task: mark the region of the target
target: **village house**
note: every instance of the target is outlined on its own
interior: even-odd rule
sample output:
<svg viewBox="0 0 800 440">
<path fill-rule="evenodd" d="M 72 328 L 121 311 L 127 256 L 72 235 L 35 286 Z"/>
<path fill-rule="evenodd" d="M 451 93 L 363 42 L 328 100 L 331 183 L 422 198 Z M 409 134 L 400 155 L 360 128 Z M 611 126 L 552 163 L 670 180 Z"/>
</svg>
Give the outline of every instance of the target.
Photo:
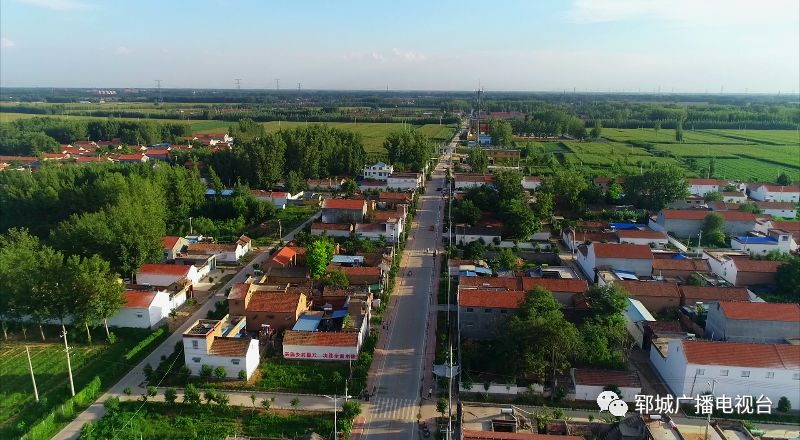
<svg viewBox="0 0 800 440">
<path fill-rule="evenodd" d="M 394 166 L 381 162 L 376 163 L 371 165 L 365 165 L 363 171 L 363 178 L 368 180 L 372 180 L 387 181 L 389 177 L 394 171 Z"/>
<path fill-rule="evenodd" d="M 164 261 L 172 261 L 181 254 L 186 246 L 188 246 L 188 242 L 185 238 L 177 236 L 165 236 L 161 238 L 162 244 L 164 251 Z"/>
<path fill-rule="evenodd" d="M 588 289 L 588 284 L 585 280 L 565 278 L 516 277 L 477 277 L 467 275 L 459 277 L 459 292 L 466 290 L 499 291 L 516 291 L 529 292 L 538 286 L 552 293 L 553 297 L 563 306 L 572 306 L 575 295 L 585 293 Z"/>
<path fill-rule="evenodd" d="M 141 154 L 113 154 L 108 156 L 111 160 L 116 162 L 123 163 L 139 163 L 148 162 L 148 156 Z"/>
<path fill-rule="evenodd" d="M 593 242 L 608 243 L 618 243 L 618 237 L 616 233 L 609 230 L 600 231 L 583 229 L 579 230 L 571 228 L 564 228 L 562 231 L 562 241 L 567 247 L 569 249 L 575 251 L 580 245 L 587 245 Z"/>
<path fill-rule="evenodd" d="M 722 192 L 728 184 L 728 182 L 716 179 L 696 179 L 689 178 L 687 182 L 689 186 L 689 192 L 690 194 L 702 197 L 711 192 Z"/>
<path fill-rule="evenodd" d="M 228 296 L 228 306 L 231 314 L 247 317 L 247 331 L 259 331 L 267 326 L 274 331 L 286 330 L 292 328 L 302 314 L 310 308 L 311 302 L 303 289 L 276 290 L 274 286 L 246 283 L 238 283 L 233 286 Z"/>
<path fill-rule="evenodd" d="M 313 179 L 306 179 L 306 187 L 310 190 L 316 191 L 333 192 L 338 191 L 344 183 L 345 179 L 338 177 L 329 177 L 331 178 Z"/>
<path fill-rule="evenodd" d="M 125 302 L 114 316 L 110 317 L 107 322 L 109 326 L 114 327 L 154 328 L 164 319 L 168 317 L 171 311 L 181 306 L 186 300 L 188 285 L 176 292 L 171 291 L 165 288 L 153 288 L 152 286 L 128 285 L 124 291 Z"/>
<path fill-rule="evenodd" d="M 723 340 L 737 342 L 774 343 L 785 343 L 792 340 L 800 343 L 800 304 L 790 304 L 762 303 L 720 301 L 707 308 L 706 331 L 707 337 L 717 340 Z"/>
<path fill-rule="evenodd" d="M 674 254 L 654 253 L 653 268 L 653 276 L 663 277 L 669 279 L 676 279 L 684 281 L 688 281 L 693 274 L 706 274 L 711 272 L 710 268 L 706 260 L 698 258 L 691 258 L 687 257 L 681 253 Z"/>
<path fill-rule="evenodd" d="M 755 260 L 751 259 L 749 254 L 737 251 L 727 252 L 705 251 L 703 257 L 708 260 L 709 265 L 713 273 L 735 286 L 766 285 L 770 285 L 775 284 L 775 274 L 777 270 L 784 262 L 779 261 L 759 260 Z"/>
<path fill-rule="evenodd" d="M 785 186 L 768 184 L 754 184 L 748 186 L 748 190 L 750 198 L 759 201 L 787 202 L 798 203 L 800 200 L 800 184 L 797 184 Z"/>
<path fill-rule="evenodd" d="M 497 336 L 497 332 L 502 328 L 502 324 L 510 318 L 518 307 L 524 302 L 526 294 L 520 290 L 492 290 L 470 289 L 458 289 L 458 304 L 461 321 L 460 330 L 462 337 L 473 339 L 491 339 Z"/>
<path fill-rule="evenodd" d="M 337 270 L 342 271 L 347 278 L 350 285 L 354 286 L 359 285 L 382 285 L 386 274 L 381 267 L 352 267 L 329 265 L 327 271 L 330 272 Z"/>
<path fill-rule="evenodd" d="M 788 232 L 793 235 L 790 240 L 790 250 L 794 251 L 798 249 L 798 243 L 796 237 L 800 237 L 800 221 L 794 220 L 790 220 L 758 219 L 754 230 L 763 234 L 767 234 L 770 229 L 776 229 Z"/>
<path fill-rule="evenodd" d="M 416 190 L 424 184 L 424 175 L 421 173 L 401 172 L 391 173 L 386 182 L 386 187 L 389 189 L 412 191 Z"/>
<path fill-rule="evenodd" d="M 486 174 L 454 173 L 454 190 L 461 191 L 490 184 L 493 182 L 493 176 Z"/>
<path fill-rule="evenodd" d="M 187 280 L 194 285 L 198 283 L 201 277 L 196 266 L 192 265 L 166 264 L 145 264 L 136 272 L 136 284 L 156 286 L 169 286 L 182 280 Z"/>
<path fill-rule="evenodd" d="M 500 228 L 459 225 L 455 225 L 455 240 L 458 245 L 464 245 L 472 242 L 481 240 L 485 243 L 490 243 L 502 240 Z"/>
<path fill-rule="evenodd" d="M 677 284 L 670 282 L 646 281 L 621 280 L 612 283 L 628 293 L 629 297 L 640 301 L 650 312 L 657 313 L 668 310 L 677 308 L 681 306 L 681 296 Z"/>
<path fill-rule="evenodd" d="M 748 302 L 754 299 L 746 288 L 738 287 L 695 286 L 691 285 L 680 285 L 679 289 L 681 293 L 681 306 L 695 307 L 699 304 L 706 306 L 723 301 L 728 302 L 734 301 L 743 302 Z"/>
<path fill-rule="evenodd" d="M 327 199 L 323 201 L 322 210 L 322 223 L 358 223 L 363 222 L 367 212 L 368 205 L 366 200 L 346 199 Z"/>
<path fill-rule="evenodd" d="M 521 183 L 524 189 L 530 191 L 534 191 L 538 189 L 542 185 L 542 181 L 541 177 L 535 176 L 524 176 Z"/>
<path fill-rule="evenodd" d="M 744 192 L 734 191 L 721 191 L 722 198 L 722 202 L 725 203 L 739 204 L 747 202 L 748 198 Z"/>
<path fill-rule="evenodd" d="M 620 243 L 647 245 L 653 248 L 661 248 L 665 247 L 669 240 L 663 231 L 659 231 L 636 229 L 620 229 L 616 231 L 617 241 Z"/>
<path fill-rule="evenodd" d="M 254 190 L 250 190 L 252 196 L 258 200 L 269 203 L 279 209 L 285 209 L 288 203 L 293 200 L 296 201 L 303 200 L 304 192 L 301 191 L 293 195 L 289 192 L 276 191 Z"/>
<path fill-rule="evenodd" d="M 377 204 L 380 209 L 394 209 L 398 207 L 398 205 L 410 205 L 412 201 L 413 195 L 412 193 L 404 192 L 381 192 L 378 196 Z"/>
<path fill-rule="evenodd" d="M 793 219 L 797 217 L 797 202 L 764 201 L 756 201 L 755 204 L 763 214 L 770 215 L 774 217 L 777 217 L 789 219 Z"/>
<path fill-rule="evenodd" d="M 752 233 L 748 235 L 732 237 L 730 244 L 732 249 L 749 253 L 755 255 L 765 255 L 770 252 L 774 251 L 782 253 L 788 253 L 792 251 L 791 244 L 794 236 L 789 232 L 777 229 L 768 229 L 766 236 L 759 233 Z"/>
<path fill-rule="evenodd" d="M 711 384 L 714 384 L 714 396 L 754 396 L 754 405 L 757 398 L 762 395 L 770 400 L 772 406 L 776 406 L 781 397 L 787 396 L 793 408 L 800 404 L 800 393 L 796 392 L 800 378 L 800 345 L 783 345 L 673 339 L 655 345 L 650 351 L 650 362 L 671 393 L 676 397 L 700 395 L 711 392 Z"/>
<path fill-rule="evenodd" d="M 712 211 L 697 209 L 677 210 L 666 209 L 659 212 L 656 221 L 651 220 L 649 225 L 652 229 L 665 231 L 678 237 L 690 237 L 697 236 L 700 232 L 705 219 Z M 723 227 L 723 232 L 730 235 L 739 235 L 747 233 L 755 228 L 756 217 L 753 213 L 734 211 L 716 211 L 716 213 L 722 216 L 725 221 Z"/>
<path fill-rule="evenodd" d="M 359 333 L 355 331 L 343 332 L 293 331 L 285 331 L 282 345 L 284 358 L 288 359 L 327 360 L 357 360 L 360 347 Z"/>
<path fill-rule="evenodd" d="M 234 243 L 227 244 L 202 242 L 190 243 L 187 247 L 186 253 L 193 255 L 214 255 L 219 262 L 236 263 L 242 257 L 251 251 L 251 239 L 243 235 Z"/>
<path fill-rule="evenodd" d="M 354 229 L 354 233 L 361 238 L 370 240 L 377 241 L 383 238 L 389 243 L 395 243 L 402 237 L 402 226 L 403 222 L 398 218 L 392 217 L 384 221 L 372 223 L 356 223 Z"/>
<path fill-rule="evenodd" d="M 490 165 L 508 164 L 514 166 L 518 165 L 521 157 L 519 149 L 492 147 L 483 147 L 481 148 L 486 154 Z"/>
<path fill-rule="evenodd" d="M 626 297 L 627 305 L 623 314 L 625 321 L 625 327 L 627 331 L 631 336 L 638 347 L 644 347 L 645 324 L 657 321 L 642 302 L 634 298 Z"/>
<path fill-rule="evenodd" d="M 592 243 L 587 246 L 583 245 L 578 248 L 577 259 L 578 264 L 587 276 L 595 280 L 596 271 L 613 269 L 630 272 L 638 276 L 648 276 L 652 275 L 653 254 L 649 246 L 632 244 L 600 243 Z"/>
<path fill-rule="evenodd" d="M 219 320 L 202 319 L 197 321 L 183 333 L 183 344 L 185 364 L 193 376 L 199 375 L 205 364 L 212 368 L 224 367 L 227 378 L 238 378 L 241 370 L 245 372 L 245 376 L 249 379 L 255 371 L 260 361 L 259 346 L 258 340 L 248 336 L 245 331 L 246 321 L 244 317 L 227 315 Z"/>
</svg>

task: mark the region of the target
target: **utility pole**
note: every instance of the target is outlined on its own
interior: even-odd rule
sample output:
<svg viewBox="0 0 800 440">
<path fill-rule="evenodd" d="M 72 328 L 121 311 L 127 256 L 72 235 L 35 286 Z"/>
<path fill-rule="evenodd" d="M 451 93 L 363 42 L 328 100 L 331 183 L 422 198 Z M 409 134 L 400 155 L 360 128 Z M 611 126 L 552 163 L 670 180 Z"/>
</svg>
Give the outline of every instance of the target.
<svg viewBox="0 0 800 440">
<path fill-rule="evenodd" d="M 241 79 L 236 78 L 238 79 L 234 79 L 236 86 L 237 90 L 239 90 L 242 88 L 240 87 Z"/>
<path fill-rule="evenodd" d="M 39 402 L 39 396 L 34 374 L 32 367 L 31 357 L 30 356 L 29 347 L 25 345 L 27 357 L 29 365 L 30 372 L 33 385 L 33 388 L 36 402 Z"/>
<path fill-rule="evenodd" d="M 157 85 L 158 95 L 158 101 L 156 101 L 160 104 L 163 101 L 161 91 L 161 84 L 162 80 L 158 79 L 155 80 L 155 81 Z"/>
<path fill-rule="evenodd" d="M 298 93 L 301 89 L 301 82 L 298 82 L 297 85 L 297 87 Z"/>
<path fill-rule="evenodd" d="M 190 235 L 193 234 L 192 221 L 193 217 L 189 217 L 190 229 Z"/>
<path fill-rule="evenodd" d="M 71 363 L 68 343 L 67 338 L 67 331 L 62 323 L 62 335 L 64 340 L 68 371 L 70 387 L 71 395 L 73 398 L 75 395 L 74 382 L 71 367 Z"/>
<path fill-rule="evenodd" d="M 711 413 L 714 411 L 710 411 L 707 416 L 707 423 L 705 429 L 704 440 L 708 440 L 708 431 L 710 423 L 711 415 Z M 712 379 L 711 381 L 707 382 L 711 387 L 711 394 L 713 400 L 714 391 L 716 383 L 716 379 Z"/>
<path fill-rule="evenodd" d="M 277 78 L 275 79 L 274 79 L 276 86 L 276 90 L 280 90 L 280 86 L 279 85 L 280 80 L 281 79 Z"/>
<path fill-rule="evenodd" d="M 282 240 L 282 226 L 281 219 L 276 219 L 278 220 L 279 230 L 279 241 Z"/>
</svg>

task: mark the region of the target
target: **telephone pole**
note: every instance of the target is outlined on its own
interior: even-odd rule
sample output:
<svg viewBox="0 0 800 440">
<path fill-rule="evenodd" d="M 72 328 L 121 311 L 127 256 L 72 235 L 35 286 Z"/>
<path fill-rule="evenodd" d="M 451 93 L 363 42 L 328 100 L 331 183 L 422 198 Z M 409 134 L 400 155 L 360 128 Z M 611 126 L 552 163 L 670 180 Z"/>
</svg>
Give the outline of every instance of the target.
<svg viewBox="0 0 800 440">
<path fill-rule="evenodd" d="M 67 331 L 62 323 L 62 335 L 64 340 L 66 356 L 67 356 L 67 363 L 69 379 L 71 395 L 74 397 L 75 395 L 75 391 L 74 384 L 71 367 L 71 363 L 68 343 L 67 338 Z"/>
<path fill-rule="evenodd" d="M 277 78 L 275 79 L 274 79 L 276 87 L 276 90 L 280 90 L 280 84 L 279 86 L 280 80 L 281 79 Z"/>
<path fill-rule="evenodd" d="M 236 86 L 237 90 L 239 90 L 241 89 L 240 84 L 241 86 L 241 79 L 237 79 L 239 78 L 235 79 L 234 79 Z"/>
<path fill-rule="evenodd" d="M 153 81 L 155 81 L 157 85 L 158 101 L 156 102 L 160 103 L 163 101 L 161 91 L 161 84 L 162 80 L 158 79 L 157 79 Z"/>
<path fill-rule="evenodd" d="M 298 82 L 297 85 L 297 87 L 298 93 L 301 89 L 301 82 Z"/>
<path fill-rule="evenodd" d="M 33 385 L 33 388 L 36 402 L 39 402 L 39 396 L 34 374 L 32 367 L 31 357 L 30 356 L 29 347 L 25 345 L 27 357 L 29 365 L 30 372 Z"/>
</svg>

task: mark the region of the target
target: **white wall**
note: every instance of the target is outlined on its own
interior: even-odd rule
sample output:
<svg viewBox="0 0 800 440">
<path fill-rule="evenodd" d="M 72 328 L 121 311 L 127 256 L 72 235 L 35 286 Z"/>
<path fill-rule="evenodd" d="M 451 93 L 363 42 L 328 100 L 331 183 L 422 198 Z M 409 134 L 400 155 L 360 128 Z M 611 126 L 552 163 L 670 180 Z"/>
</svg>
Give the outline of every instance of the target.
<svg viewBox="0 0 800 440">
<path fill-rule="evenodd" d="M 185 365 L 191 370 L 192 375 L 199 375 L 203 365 L 209 365 L 212 369 L 220 366 L 226 369 L 226 378 L 238 378 L 239 370 L 245 370 L 249 379 L 258 366 L 260 358 L 257 339 L 251 339 L 246 355 L 243 357 L 235 357 L 217 356 L 211 355 L 206 352 L 204 338 L 183 338 L 184 348 Z M 198 349 L 192 349 L 192 340 L 198 341 Z"/>
<path fill-rule="evenodd" d="M 140 308 L 128 308 L 122 307 L 118 313 L 108 319 L 108 325 L 112 327 L 148 328 L 151 328 L 157 321 L 154 322 L 150 312 L 148 309 Z"/>
<path fill-rule="evenodd" d="M 305 359 L 319 361 L 329 360 L 336 361 L 356 360 L 358 357 L 358 347 L 354 346 L 349 347 L 329 346 L 293 345 L 289 345 L 283 344 L 283 355 L 285 359 L 303 360 Z"/>
<path fill-rule="evenodd" d="M 581 400 L 596 401 L 598 395 L 604 391 L 602 386 L 598 386 L 575 384 L 575 400 Z M 620 393 L 619 397 L 624 401 L 629 402 L 634 402 L 636 394 L 641 394 L 641 387 L 634 388 L 630 387 L 623 387 L 619 386 Z"/>
<path fill-rule="evenodd" d="M 800 193 L 794 192 L 768 192 L 765 187 L 762 186 L 751 191 L 750 196 L 753 200 L 764 201 L 793 202 L 800 200 Z"/>
<path fill-rule="evenodd" d="M 619 237 L 620 243 L 626 243 L 642 245 L 650 245 L 650 243 L 655 243 L 658 247 L 662 247 L 669 241 L 665 238 L 658 239 L 638 238 L 625 238 Z"/>
<path fill-rule="evenodd" d="M 609 266 L 614 269 L 633 272 L 639 276 L 646 276 L 652 274 L 652 260 L 648 259 L 638 259 L 616 258 L 597 258 L 595 262 L 595 267 L 600 266 Z"/>
<path fill-rule="evenodd" d="M 472 242 L 477 241 L 482 238 L 486 244 L 491 244 L 495 238 L 500 238 L 499 236 L 477 235 L 472 235 L 456 234 L 455 237 L 456 243 L 460 244 L 462 243 L 467 244 Z"/>
</svg>

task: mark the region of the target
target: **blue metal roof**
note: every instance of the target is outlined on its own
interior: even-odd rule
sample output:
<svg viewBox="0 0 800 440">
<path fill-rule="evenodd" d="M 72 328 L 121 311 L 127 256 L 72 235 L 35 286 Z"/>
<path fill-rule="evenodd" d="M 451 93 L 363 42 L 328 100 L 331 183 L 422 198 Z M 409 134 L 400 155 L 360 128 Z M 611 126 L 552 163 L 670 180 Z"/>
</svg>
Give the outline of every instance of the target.
<svg viewBox="0 0 800 440">
<path fill-rule="evenodd" d="M 736 236 L 735 240 L 745 244 L 777 244 L 777 240 L 771 237 L 765 237 L 743 236 Z"/>
<path fill-rule="evenodd" d="M 679 252 L 670 259 L 680 260 L 684 260 L 688 258 L 681 252 Z"/>
<path fill-rule="evenodd" d="M 232 196 L 235 192 L 231 189 L 223 189 L 220 193 L 221 196 Z M 205 195 L 208 196 L 212 196 L 216 195 L 216 191 L 212 188 L 209 188 L 205 190 Z"/>
<path fill-rule="evenodd" d="M 363 264 L 365 260 L 365 256 L 360 256 L 338 255 L 334 255 L 331 261 L 332 263 L 343 264 L 350 264 L 361 263 Z"/>
<path fill-rule="evenodd" d="M 332 314 L 332 318 L 336 319 L 345 317 L 348 313 L 348 311 L 346 310 L 334 310 Z"/>
<path fill-rule="evenodd" d="M 632 298 L 626 298 L 628 304 L 625 312 L 629 319 L 634 322 L 644 321 L 648 321 L 652 322 L 657 320 L 653 316 L 640 301 Z"/>
<path fill-rule="evenodd" d="M 462 271 L 458 274 L 461 276 L 472 277 L 476 277 L 477 275 L 475 272 L 471 271 Z"/>
<path fill-rule="evenodd" d="M 301 315 L 292 329 L 294 331 L 316 331 L 320 323 L 321 319 L 320 317 L 304 315 Z"/>
<path fill-rule="evenodd" d="M 488 268 L 479 267 L 475 267 L 474 272 L 478 274 L 488 275 L 492 275 L 492 270 Z"/>
<path fill-rule="evenodd" d="M 610 223 L 610 225 L 612 229 L 623 230 L 632 230 L 644 228 L 647 226 L 643 224 L 627 223 Z"/>
<path fill-rule="evenodd" d="M 627 271 L 621 270 L 613 270 L 612 272 L 617 275 L 620 279 L 627 280 L 638 280 L 638 278 L 634 272 Z"/>
</svg>

